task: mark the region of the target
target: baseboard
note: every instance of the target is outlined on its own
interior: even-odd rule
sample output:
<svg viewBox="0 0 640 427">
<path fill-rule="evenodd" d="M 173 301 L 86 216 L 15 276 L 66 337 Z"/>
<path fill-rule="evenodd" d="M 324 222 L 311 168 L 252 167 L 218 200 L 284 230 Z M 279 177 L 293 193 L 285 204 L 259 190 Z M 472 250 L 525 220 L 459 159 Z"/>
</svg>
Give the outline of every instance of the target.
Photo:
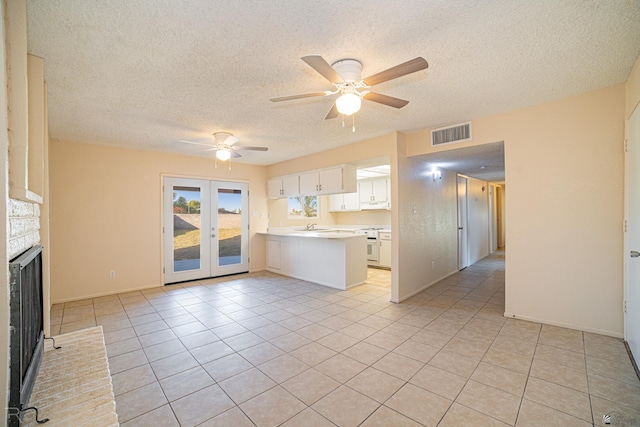
<svg viewBox="0 0 640 427">
<path fill-rule="evenodd" d="M 457 270 L 448 274 L 429 283 L 415 291 L 414 291 L 406 296 L 399 298 L 397 301 L 392 299 L 389 301 L 395 303 L 400 303 L 416 295 L 430 287 L 443 280 L 459 272 Z"/>
<path fill-rule="evenodd" d="M 93 298 L 97 298 L 107 296 L 123 293 L 132 292 L 150 289 L 162 287 L 165 285 L 157 285 L 149 285 L 147 286 L 115 291 L 109 291 L 78 297 L 67 298 L 52 300 L 51 305 L 63 303 L 68 302 L 76 301 Z"/>
<path fill-rule="evenodd" d="M 611 331 L 603 330 L 595 328 L 591 328 L 578 325 L 571 324 L 560 322 L 550 321 L 550 320 L 518 315 L 513 313 L 505 312 L 503 317 L 511 318 L 528 321 L 571 329 L 581 331 L 603 335 L 609 336 L 617 338 L 623 338 L 623 334 Z"/>
</svg>

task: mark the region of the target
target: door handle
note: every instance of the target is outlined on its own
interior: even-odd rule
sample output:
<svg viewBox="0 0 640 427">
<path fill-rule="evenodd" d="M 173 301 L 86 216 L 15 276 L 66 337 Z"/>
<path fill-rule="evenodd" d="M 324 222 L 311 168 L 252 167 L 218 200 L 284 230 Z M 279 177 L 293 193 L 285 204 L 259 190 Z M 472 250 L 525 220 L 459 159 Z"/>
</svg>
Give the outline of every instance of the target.
<svg viewBox="0 0 640 427">
<path fill-rule="evenodd" d="M 213 239 L 216 235 L 215 234 L 211 234 L 211 236 Z"/>
<path fill-rule="evenodd" d="M 631 251 L 630 253 L 630 257 L 632 258 L 636 258 L 640 257 L 640 252 L 638 251 Z"/>
<path fill-rule="evenodd" d="M 465 228 L 462 227 L 458 227 L 458 230 L 462 230 Z"/>
</svg>

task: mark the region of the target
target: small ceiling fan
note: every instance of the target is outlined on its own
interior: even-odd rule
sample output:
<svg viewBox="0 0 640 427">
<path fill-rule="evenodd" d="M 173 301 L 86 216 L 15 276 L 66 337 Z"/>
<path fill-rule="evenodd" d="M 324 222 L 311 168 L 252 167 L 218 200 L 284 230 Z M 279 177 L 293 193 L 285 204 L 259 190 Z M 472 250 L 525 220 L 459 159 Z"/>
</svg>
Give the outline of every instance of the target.
<svg viewBox="0 0 640 427">
<path fill-rule="evenodd" d="M 354 59 L 346 59 L 340 60 L 330 65 L 319 55 L 310 55 L 300 58 L 335 86 L 337 90 L 316 92 L 272 98 L 269 101 L 276 102 L 312 97 L 328 96 L 341 93 L 324 119 L 334 119 L 340 114 L 351 115 L 360 110 L 361 98 L 396 108 L 402 108 L 410 102 L 405 100 L 370 91 L 370 88 L 381 83 L 401 77 L 428 68 L 428 63 L 424 58 L 418 57 L 363 79 L 361 77 L 362 63 Z"/>
<path fill-rule="evenodd" d="M 231 157 L 236 158 L 243 157 L 237 152 L 241 150 L 256 151 L 268 151 L 267 147 L 246 146 L 240 145 L 235 145 L 239 140 L 239 138 L 227 132 L 217 132 L 212 135 L 214 139 L 213 143 L 200 142 L 184 140 L 179 142 L 209 147 L 207 151 L 215 151 L 216 155 L 216 159 L 223 161 L 228 161 Z"/>
</svg>

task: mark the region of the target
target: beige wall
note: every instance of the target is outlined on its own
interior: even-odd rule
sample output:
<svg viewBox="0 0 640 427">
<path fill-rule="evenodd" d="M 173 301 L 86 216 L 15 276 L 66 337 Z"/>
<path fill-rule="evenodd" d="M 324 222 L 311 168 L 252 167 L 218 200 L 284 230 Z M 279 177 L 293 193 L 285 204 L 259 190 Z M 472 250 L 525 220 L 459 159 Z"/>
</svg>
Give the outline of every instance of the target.
<svg viewBox="0 0 640 427">
<path fill-rule="evenodd" d="M 506 179 L 510 193 L 506 202 L 507 244 L 506 270 L 507 276 L 506 315 L 617 336 L 623 333 L 622 296 L 623 141 L 625 109 L 625 86 L 622 84 L 569 98 L 473 121 L 473 141 L 459 146 L 505 141 Z M 428 134 L 426 130 L 408 136 L 409 153 L 418 154 L 430 152 Z"/>
<path fill-rule="evenodd" d="M 291 160 L 267 166 L 267 174 L 268 178 L 286 175 L 310 170 L 324 168 L 344 164 L 348 164 L 369 159 L 385 157 L 389 157 L 395 150 L 396 137 L 396 132 L 382 136 L 317 153 Z"/>
<path fill-rule="evenodd" d="M 336 224 L 347 225 L 374 225 L 391 226 L 391 211 L 385 209 L 383 210 L 369 210 L 350 212 L 345 212 L 333 213 L 332 215 Z"/>
<path fill-rule="evenodd" d="M 265 269 L 264 238 L 254 233 L 267 229 L 266 168 L 262 166 L 251 166 L 234 163 L 230 171 L 225 164 L 214 167 L 213 160 L 164 153 L 141 151 L 77 143 L 55 141 L 50 144 L 50 153 L 51 297 L 52 303 L 162 285 L 161 208 L 161 190 L 162 174 L 166 175 L 249 182 L 250 238 L 251 271 Z M 111 270 L 116 270 L 116 278 L 108 277 Z"/>
<path fill-rule="evenodd" d="M 311 219 L 307 218 L 295 219 L 289 219 L 287 215 L 287 199 L 269 200 L 269 212 L 271 215 L 269 222 L 269 227 L 294 227 L 303 226 L 309 223 L 315 223 L 319 225 L 386 225 L 390 227 L 391 221 L 391 210 L 370 210 L 347 212 L 330 212 L 329 207 L 330 201 L 328 196 L 319 196 L 320 213 L 320 217 Z"/>
<path fill-rule="evenodd" d="M 457 271 L 457 202 L 456 193 L 457 173 L 442 169 L 442 179 L 433 181 L 429 169 L 422 160 L 405 156 L 407 148 L 404 135 L 399 134 L 397 165 L 397 186 L 392 189 L 393 197 L 392 206 L 398 206 L 393 211 L 393 221 L 398 223 L 393 225 L 392 251 L 398 253 L 397 266 L 392 264 L 392 273 L 396 278 L 397 287 L 392 288 L 392 301 L 396 302 L 404 300 L 428 287 L 439 280 Z"/>
</svg>

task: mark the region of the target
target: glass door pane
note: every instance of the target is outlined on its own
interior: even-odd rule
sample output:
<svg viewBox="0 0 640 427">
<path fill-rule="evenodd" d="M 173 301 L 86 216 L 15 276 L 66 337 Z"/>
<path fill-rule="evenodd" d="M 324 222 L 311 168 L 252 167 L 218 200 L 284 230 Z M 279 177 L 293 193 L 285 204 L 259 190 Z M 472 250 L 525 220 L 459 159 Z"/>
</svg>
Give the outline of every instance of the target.
<svg viewBox="0 0 640 427">
<path fill-rule="evenodd" d="M 163 222 L 164 272 L 164 280 L 165 284 L 199 279 L 205 277 L 210 277 L 210 218 L 210 182 L 205 180 L 165 177 L 164 181 L 163 200 L 164 217 Z"/>
<path fill-rule="evenodd" d="M 173 218 L 174 222 L 173 233 L 173 254 L 174 265 L 173 270 L 176 272 L 188 270 L 196 270 L 201 268 L 201 214 L 200 210 L 201 200 L 201 192 L 199 187 L 191 187 L 173 186 Z"/>
<path fill-rule="evenodd" d="M 212 277 L 249 271 L 248 244 L 249 229 L 248 224 L 248 184 L 233 182 L 211 181 L 212 216 L 211 220 L 212 228 L 212 250 L 211 257 Z"/>
<path fill-rule="evenodd" d="M 217 218 L 218 228 L 218 266 L 224 266 L 242 263 L 242 247 L 241 243 L 242 233 L 242 190 L 236 189 L 218 188 L 217 194 L 218 202 Z"/>
</svg>

